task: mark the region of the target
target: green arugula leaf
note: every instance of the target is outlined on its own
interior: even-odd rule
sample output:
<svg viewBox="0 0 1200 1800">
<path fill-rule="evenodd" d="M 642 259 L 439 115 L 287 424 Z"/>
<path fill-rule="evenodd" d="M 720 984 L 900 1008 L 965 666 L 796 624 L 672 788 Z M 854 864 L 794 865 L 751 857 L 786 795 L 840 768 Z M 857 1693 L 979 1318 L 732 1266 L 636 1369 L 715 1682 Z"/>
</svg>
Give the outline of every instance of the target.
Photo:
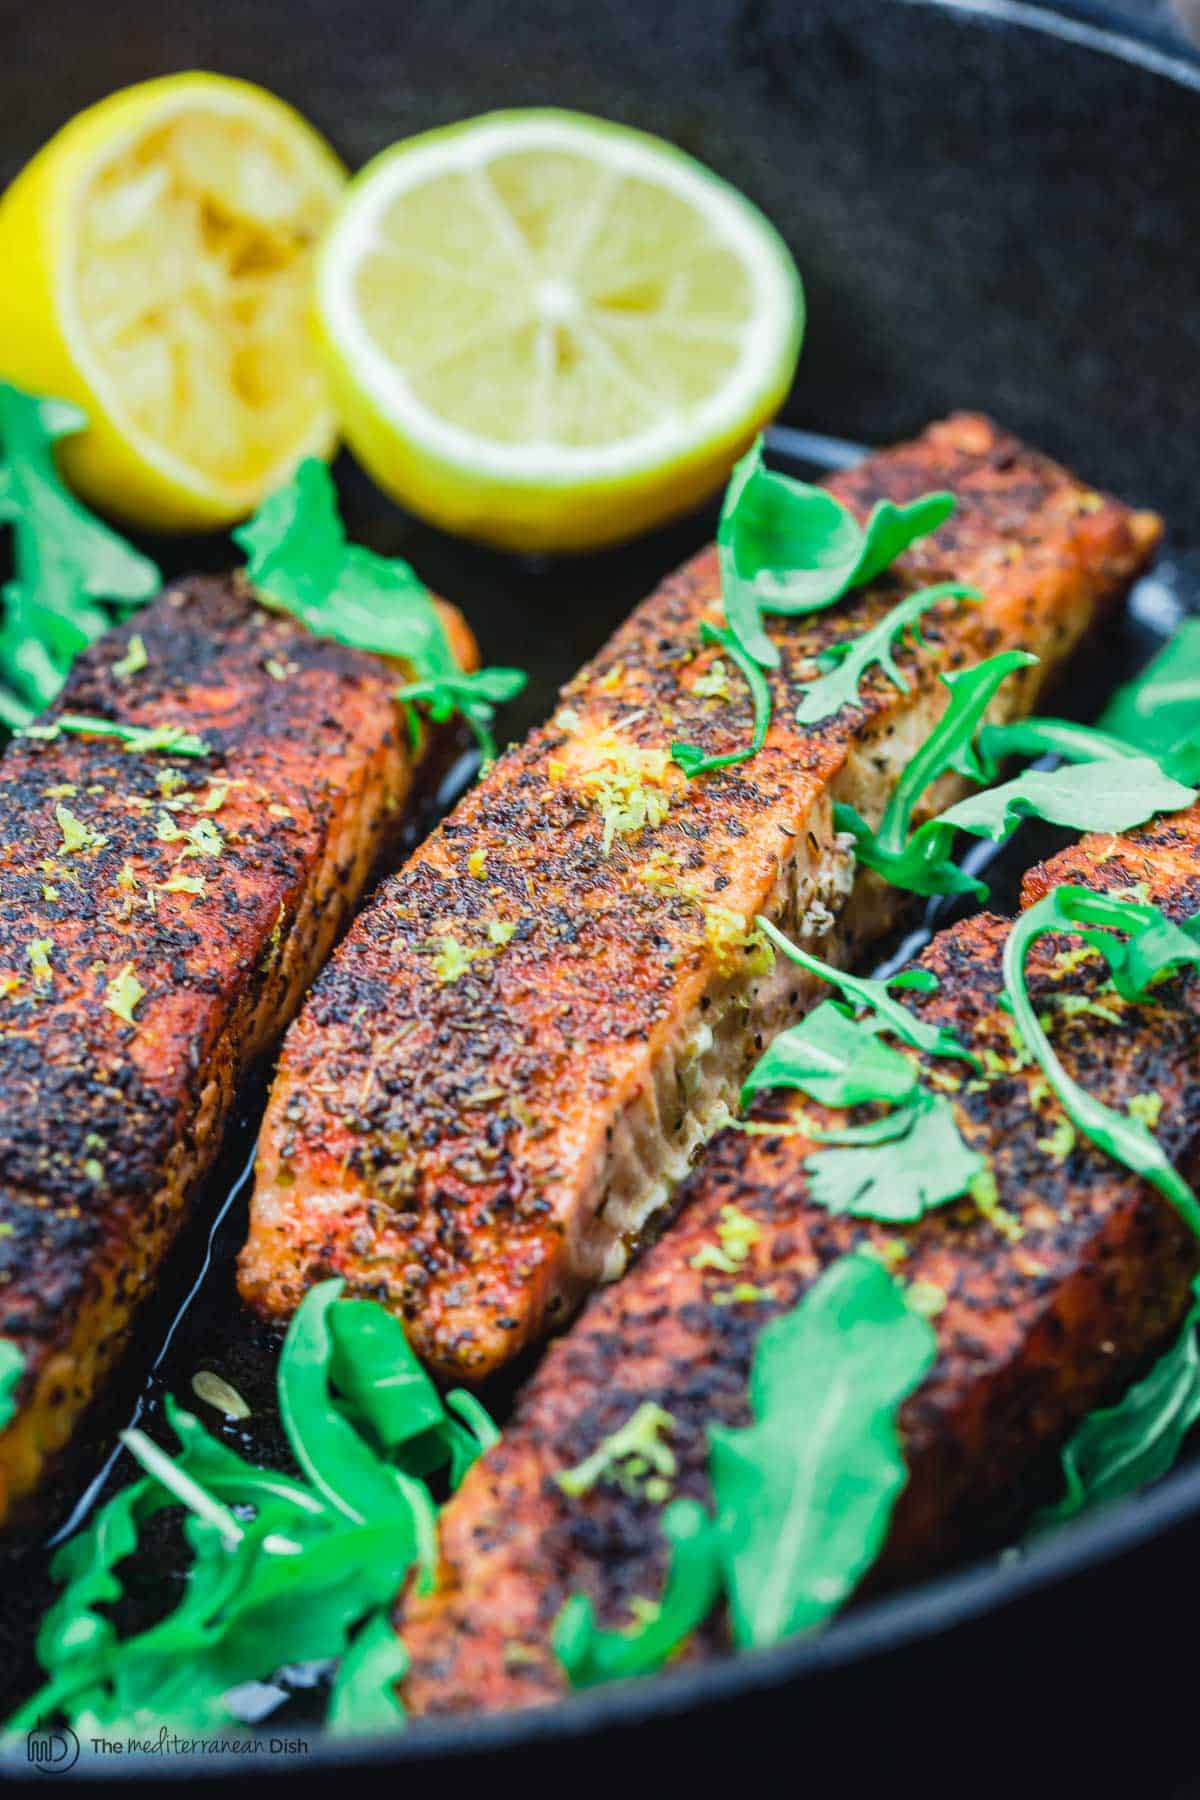
<svg viewBox="0 0 1200 1800">
<path fill-rule="evenodd" d="M 939 676 L 950 693 L 949 704 L 937 724 L 909 762 L 892 793 L 877 831 L 872 831 L 853 807 L 835 802 L 835 825 L 854 836 L 857 860 L 881 873 L 891 885 L 922 894 L 967 892 L 984 898 L 987 887 L 960 871 L 947 854 L 954 834 L 928 830 L 910 836 L 913 813 L 925 791 L 948 770 L 981 780 L 989 778 L 973 746 L 974 736 L 1001 683 L 1013 672 L 1038 660 L 1026 651 L 1003 652 L 965 670 Z"/>
<path fill-rule="evenodd" d="M 986 1160 L 965 1144 L 948 1097 L 922 1090 L 912 1102 L 871 1125 L 819 1135 L 836 1148 L 814 1153 L 804 1160 L 812 1199 L 831 1212 L 898 1223 L 913 1222 L 931 1210 L 967 1194 L 976 1178 L 987 1170 Z"/>
<path fill-rule="evenodd" d="M 849 509 L 825 490 L 765 469 L 761 437 L 738 463 L 728 486 L 717 534 L 726 620 L 745 650 L 761 667 L 776 668 L 780 657 L 760 622 L 764 612 L 792 615 L 828 608 L 850 589 L 873 579 L 915 540 L 937 529 L 954 510 L 954 495 L 934 492 L 904 506 L 880 501 L 863 528 Z"/>
<path fill-rule="evenodd" d="M 739 1645 L 766 1645 L 823 1623 L 848 1597 L 881 1548 L 906 1473 L 896 1424 L 900 1403 L 913 1391 L 933 1362 L 937 1341 L 929 1323 L 908 1308 L 901 1290 L 877 1259 L 853 1254 L 838 1261 L 816 1282 L 796 1308 L 766 1325 L 758 1340 L 749 1386 L 754 1423 L 744 1430 L 708 1427 L 721 1560 L 734 1638 Z"/>
<path fill-rule="evenodd" d="M 4 1429 L 16 1412 L 15 1394 L 25 1369 L 25 1359 L 18 1347 L 10 1340 L 0 1338 L 0 1430 Z"/>
<path fill-rule="evenodd" d="M 1191 804 L 1197 792 L 1167 777 L 1152 759 L 1128 757 L 1093 763 L 1068 765 L 1049 771 L 1030 769 L 1011 781 L 969 796 L 945 811 L 935 823 L 952 832 L 960 830 L 1000 842 L 1011 835 L 1024 818 L 1032 817 L 1079 831 L 1122 832 L 1141 824 L 1160 812 L 1176 811 Z"/>
<path fill-rule="evenodd" d="M 1123 740 L 1099 729 L 1052 717 L 1031 716 L 1005 723 L 984 725 L 978 739 L 978 779 L 993 780 L 1002 762 L 1010 756 L 1021 756 L 1031 759 L 1053 754 L 1068 763 L 1100 762 L 1140 756 L 1142 752 Z"/>
<path fill-rule="evenodd" d="M 65 487 L 54 462 L 54 442 L 87 427 L 86 415 L 66 402 L 36 398 L 0 381 L 0 442 L 7 462 L 0 472 L 0 520 L 12 530 L 14 577 L 3 590 L 4 619 L 0 637 L 0 720 L 13 727 L 27 724 L 58 695 L 75 654 L 102 635 L 114 621 L 108 606 L 127 607 L 142 603 L 162 587 L 160 570 L 86 509 Z"/>
<path fill-rule="evenodd" d="M 756 925 L 777 949 L 792 961 L 837 988 L 849 1004 L 863 1007 L 879 1017 L 876 1029 L 890 1031 L 904 1042 L 933 1056 L 958 1058 L 978 1068 L 978 1061 L 952 1032 L 917 1017 L 888 991 L 894 987 L 927 994 L 937 990 L 937 977 L 924 968 L 907 968 L 883 980 L 852 976 L 826 963 L 795 945 L 764 916 L 758 915 Z"/>
<path fill-rule="evenodd" d="M 1099 721 L 1102 730 L 1134 746 L 1141 754 L 1153 756 L 1162 763 L 1167 772 L 1186 782 L 1200 781 L 1200 620 L 1190 618 L 1181 622 L 1172 638 L 1139 676 L 1118 690 Z"/>
<path fill-rule="evenodd" d="M 411 1355 L 399 1324 L 372 1302 L 340 1300 L 341 1283 L 332 1280 L 307 1294 L 288 1333 L 277 1375 L 281 1415 L 293 1454 L 309 1479 L 254 1466 L 208 1435 L 196 1418 L 167 1398 L 165 1414 L 181 1448 L 172 1456 L 138 1430 L 122 1440 L 144 1470 L 142 1478 L 117 1493 L 57 1555 L 51 1573 L 64 1587 L 43 1621 L 36 1650 L 49 1679 L 5 1726 L 11 1736 L 41 1718 L 64 1716 L 78 1729 L 231 1723 L 228 1692 L 247 1680 L 268 1678 L 283 1662 L 345 1657 L 330 1705 L 335 1730 L 356 1731 L 402 1723 L 402 1709 L 387 1689 L 403 1667 L 402 1652 L 386 1622 L 399 1585 L 414 1565 L 417 1592 L 429 1587 L 436 1562 L 436 1512 L 428 1489 L 402 1466 L 414 1446 L 425 1445 L 428 1468 L 449 1468 L 454 1480 L 497 1433 L 480 1404 L 467 1395 L 449 1395 L 446 1409 Z M 142 1529 L 155 1512 L 183 1506 L 183 1532 L 192 1556 L 180 1604 L 150 1628 L 125 1639 L 107 1610 L 123 1595 L 119 1565 L 136 1554 Z"/>
<path fill-rule="evenodd" d="M 707 755 L 697 746 L 679 742 L 672 742 L 670 755 L 690 779 L 707 771 L 740 763 L 757 753 L 763 748 L 771 714 L 771 696 L 769 686 L 757 662 L 744 648 L 732 629 L 722 629 L 702 620 L 700 632 L 702 642 L 723 648 L 741 672 L 750 690 L 754 719 L 751 743 L 741 749 L 714 756 Z"/>
<path fill-rule="evenodd" d="M 514 697 L 524 684 L 524 673 L 508 668 L 465 673 L 456 662 L 437 609 L 427 588 L 408 564 L 348 543 L 338 514 L 333 480 L 325 464 L 313 458 L 300 463 L 292 480 L 269 497 L 250 521 L 232 534 L 247 556 L 247 574 L 263 602 L 296 616 L 314 635 L 408 663 L 413 678 L 398 694 L 407 703 L 427 701 L 439 722 L 461 712 L 488 759 L 496 751 L 490 730 L 496 704 Z"/>
<path fill-rule="evenodd" d="M 278 1381 L 281 1416 L 297 1461 L 314 1488 L 333 1506 L 356 1524 L 391 1516 L 407 1518 L 408 1509 L 392 1470 L 382 1463 L 350 1423 L 330 1392 L 330 1373 L 333 1351 L 329 1313 L 344 1284 L 335 1278 L 310 1288 L 304 1307 L 292 1319 L 280 1358 Z"/>
<path fill-rule="evenodd" d="M 853 807 L 836 805 L 835 825 L 854 836 L 857 859 L 881 873 L 890 884 L 923 895 L 969 893 L 985 900 L 988 886 L 960 870 L 950 856 L 957 831 L 1003 842 L 1029 816 L 1077 830 L 1123 831 L 1145 822 L 1157 812 L 1181 809 L 1196 797 L 1194 790 L 1169 777 L 1158 764 L 1107 734 L 1059 720 L 1035 718 L 1006 725 L 984 725 L 974 750 L 970 739 L 1000 681 L 1015 668 L 1033 659 L 1016 651 L 990 659 L 957 675 L 943 678 L 951 688 L 951 705 L 904 775 L 874 833 Z M 1011 754 L 1040 756 L 1051 752 L 1070 760 L 1055 770 L 1028 769 L 1013 780 L 967 797 L 909 834 L 913 809 L 930 782 L 950 768 L 984 781 L 992 780 L 1002 759 Z"/>
<path fill-rule="evenodd" d="M 816 680 L 803 686 L 795 720 L 802 725 L 816 724 L 836 714 L 843 706 L 859 704 L 859 686 L 871 668 L 877 665 L 900 692 L 909 692 L 909 682 L 894 660 L 894 649 L 906 630 L 911 629 L 915 642 L 923 643 L 918 621 L 924 613 L 943 600 L 953 598 L 980 601 L 979 591 L 960 583 L 948 582 L 915 591 L 902 600 L 871 628 L 861 634 L 830 646 L 822 660 L 831 666 Z"/>
<path fill-rule="evenodd" d="M 412 1439 L 442 1423 L 445 1411 L 435 1386 L 413 1352 L 400 1321 L 372 1301 L 336 1298 L 339 1289 L 334 1289 L 325 1314 L 330 1335 L 329 1376 L 357 1430 L 365 1426 L 384 1454 L 391 1454 Z"/>
<path fill-rule="evenodd" d="M 650 1673 L 662 1667 L 671 1656 L 704 1621 L 720 1596 L 720 1558 L 715 1525 L 697 1502 L 679 1498 L 663 1510 L 661 1529 L 670 1547 L 670 1559 L 661 1602 L 651 1618 L 629 1631 L 600 1630 L 592 1601 L 586 1594 L 575 1594 L 563 1605 L 552 1630 L 551 1643 L 572 1687 L 579 1688 Z"/>
<path fill-rule="evenodd" d="M 1033 1535 L 1136 1492 L 1165 1475 L 1174 1464 L 1189 1432 L 1200 1418 L 1200 1277 L 1192 1288 L 1194 1298 L 1177 1338 L 1141 1381 L 1131 1386 L 1115 1405 L 1092 1412 L 1076 1430 L 1062 1452 L 1064 1493 L 1056 1504 L 1041 1511 L 1032 1523 Z"/>
<path fill-rule="evenodd" d="M 14 735 L 51 741 L 63 732 L 118 739 L 130 753 L 179 755 L 190 757 L 202 757 L 211 754 L 211 746 L 185 727 L 175 724 L 166 724 L 150 727 L 131 726 L 100 717 L 63 713 L 49 725 L 32 724 L 19 729 Z"/>
<path fill-rule="evenodd" d="M 332 1689 L 325 1721 L 327 1735 L 335 1738 L 402 1729 L 406 1713 L 396 1693 L 396 1685 L 407 1672 L 410 1657 L 391 1623 L 390 1609 L 384 1608 L 372 1615 L 358 1632 L 341 1661 Z"/>
<path fill-rule="evenodd" d="M 528 679 L 524 671 L 511 668 L 494 667 L 476 672 L 433 678 L 406 684 L 396 691 L 396 698 L 406 705 L 411 740 L 415 749 L 419 741 L 419 725 L 413 703 L 426 701 L 431 719 L 436 723 L 446 723 L 456 712 L 462 716 L 475 738 L 485 768 L 496 760 L 497 748 L 492 728 L 496 706 L 512 700 L 523 691 Z"/>
<path fill-rule="evenodd" d="M 1017 919 L 1007 939 L 1004 958 L 1005 992 L 1023 1042 L 1038 1063 L 1073 1125 L 1101 1150 L 1155 1186 L 1172 1203 L 1190 1228 L 1200 1236 L 1200 1202 L 1187 1182 L 1170 1164 L 1160 1144 L 1141 1120 L 1108 1107 L 1070 1078 L 1055 1054 L 1028 993 L 1024 969 L 1030 949 L 1039 936 L 1056 932 L 1077 933 L 1119 971 L 1129 987 L 1131 973 L 1149 966 L 1155 976 L 1177 963 L 1195 961 L 1196 941 L 1181 931 L 1177 952 L 1161 931 L 1170 922 L 1155 908 L 1125 902 L 1078 887 L 1062 886 L 1052 891 Z M 1153 930 L 1152 953 L 1135 960 L 1126 938 L 1139 938 Z"/>
<path fill-rule="evenodd" d="M 740 1098 L 743 1108 L 755 1092 L 780 1088 L 796 1088 L 815 1100 L 833 1107 L 849 1107 L 871 1101 L 906 1102 L 916 1087 L 916 1072 L 906 1059 L 879 1041 L 882 1020 L 854 1020 L 838 1002 L 823 1002 L 798 1023 L 776 1037 L 745 1080 Z"/>
</svg>

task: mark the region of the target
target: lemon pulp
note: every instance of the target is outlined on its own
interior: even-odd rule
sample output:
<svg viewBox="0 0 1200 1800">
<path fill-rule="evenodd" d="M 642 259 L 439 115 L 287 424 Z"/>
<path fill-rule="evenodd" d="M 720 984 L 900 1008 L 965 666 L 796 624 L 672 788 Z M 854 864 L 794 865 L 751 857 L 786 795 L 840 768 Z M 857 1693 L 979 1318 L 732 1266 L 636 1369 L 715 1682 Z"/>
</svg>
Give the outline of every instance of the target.
<svg viewBox="0 0 1200 1800">
<path fill-rule="evenodd" d="M 196 74 L 166 78 L 113 96 L 70 123 L 19 177 L 0 207 L 0 247 L 26 248 L 12 279 L 33 289 L 8 324 L 0 367 L 11 380 L 76 400 L 90 416 L 93 429 L 64 450 L 68 470 L 93 500 L 146 525 L 212 526 L 245 514 L 306 453 L 328 454 L 336 434 L 328 392 L 313 340 L 311 321 L 312 266 L 316 244 L 340 197 L 345 173 L 323 141 L 281 101 L 247 84 Z"/>
</svg>

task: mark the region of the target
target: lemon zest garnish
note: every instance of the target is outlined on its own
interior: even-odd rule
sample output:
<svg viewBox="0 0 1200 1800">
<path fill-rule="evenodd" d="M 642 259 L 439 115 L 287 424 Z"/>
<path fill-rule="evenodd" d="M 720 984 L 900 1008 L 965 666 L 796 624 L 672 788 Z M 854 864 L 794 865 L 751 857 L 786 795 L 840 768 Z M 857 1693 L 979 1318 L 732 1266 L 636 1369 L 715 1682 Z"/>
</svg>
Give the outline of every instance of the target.
<svg viewBox="0 0 1200 1800">
<path fill-rule="evenodd" d="M 1064 1160 L 1075 1147 L 1077 1140 L 1076 1131 L 1070 1120 L 1064 1117 L 1057 1122 L 1052 1132 L 1046 1137 L 1037 1140 L 1038 1148 L 1056 1160 Z"/>
<path fill-rule="evenodd" d="M 718 1245 L 704 1244 L 690 1259 L 690 1266 L 699 1270 L 711 1269 L 726 1275 L 735 1275 L 747 1259 L 753 1246 L 761 1240 L 761 1227 L 732 1203 L 722 1206 L 716 1230 Z"/>
<path fill-rule="evenodd" d="M 697 678 L 692 684 L 692 692 L 702 698 L 720 699 L 726 701 L 732 699 L 729 684 L 729 672 L 723 660 L 717 657 L 706 673 Z"/>
<path fill-rule="evenodd" d="M 134 1013 L 147 991 L 136 975 L 132 962 L 127 962 L 118 973 L 106 984 L 104 1007 L 124 1022 L 131 1025 L 135 1023 Z"/>
<path fill-rule="evenodd" d="M 55 805 L 55 817 L 62 835 L 62 852 L 68 854 L 89 850 L 99 850 L 108 842 L 107 836 L 96 831 L 60 803 Z"/>
<path fill-rule="evenodd" d="M 905 1290 L 905 1297 L 908 1304 L 914 1311 L 927 1318 L 936 1317 L 947 1305 L 947 1295 L 940 1286 L 930 1281 L 917 1280 L 908 1284 Z"/>
<path fill-rule="evenodd" d="M 52 940 L 41 938 L 31 940 L 27 947 L 27 953 L 31 968 L 35 987 L 43 989 L 52 983 L 53 973 L 49 959 L 53 946 Z"/>
<path fill-rule="evenodd" d="M 993 1171 L 987 1167 L 973 1178 L 968 1189 L 969 1195 L 982 1217 L 1009 1242 L 1014 1243 L 1020 1240 L 1023 1235 L 1023 1228 L 1017 1218 L 1000 1203 L 997 1183 Z"/>
<path fill-rule="evenodd" d="M 647 826 L 655 828 L 663 823 L 671 805 L 670 778 L 671 762 L 666 752 L 623 743 L 609 732 L 596 739 L 596 762 L 580 774 L 580 784 L 594 801 L 603 820 L 602 853 L 609 855 L 616 835 L 633 836 Z"/>
<path fill-rule="evenodd" d="M 483 875 L 486 863 L 487 853 L 486 848 L 477 848 L 470 853 L 467 859 L 467 873 L 473 877 L 479 877 Z"/>
<path fill-rule="evenodd" d="M 139 672 L 147 666 L 149 660 L 143 637 L 137 632 L 130 637 L 126 654 L 111 665 L 112 673 L 120 679 L 125 679 Z"/>
<path fill-rule="evenodd" d="M 1156 1092 L 1142 1092 L 1132 1096 L 1127 1105 L 1127 1110 L 1130 1116 L 1145 1125 L 1148 1130 L 1154 1131 L 1158 1124 L 1163 1105 L 1163 1097 Z"/>
<path fill-rule="evenodd" d="M 714 952 L 718 973 L 729 976 L 741 969 L 752 975 L 766 974 L 773 965 L 773 954 L 761 931 L 756 928 L 751 929 L 746 916 L 717 905 L 704 905 L 706 940 Z M 742 952 L 751 952 L 748 964 L 742 961 Z"/>
<path fill-rule="evenodd" d="M 206 884 L 204 878 L 177 873 L 168 880 L 160 884 L 161 891 L 169 893 L 185 893 L 198 896 L 202 898 L 206 897 Z"/>
<path fill-rule="evenodd" d="M 557 1486 L 571 1498 L 580 1498 L 605 1478 L 614 1480 L 625 1492 L 657 1502 L 666 1498 L 678 1467 L 676 1455 L 662 1439 L 676 1427 L 673 1415 L 654 1402 L 640 1404 L 624 1425 L 604 1439 L 594 1452 L 573 1468 L 554 1475 Z"/>
</svg>

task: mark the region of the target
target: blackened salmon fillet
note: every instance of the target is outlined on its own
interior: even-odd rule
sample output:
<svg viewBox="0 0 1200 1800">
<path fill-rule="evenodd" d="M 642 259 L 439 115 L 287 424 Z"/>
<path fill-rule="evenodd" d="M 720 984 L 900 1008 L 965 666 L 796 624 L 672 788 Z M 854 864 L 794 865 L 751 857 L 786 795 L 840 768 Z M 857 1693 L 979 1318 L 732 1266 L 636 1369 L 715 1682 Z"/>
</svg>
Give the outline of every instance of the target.
<svg viewBox="0 0 1200 1800">
<path fill-rule="evenodd" d="M 0 1332 L 24 1357 L 16 1415 L 0 1436 L 0 1522 L 33 1490 L 122 1347 L 132 1316 L 217 1149 L 239 1074 L 281 1031 L 334 941 L 409 790 L 414 759 L 394 695 L 398 672 L 380 660 L 313 638 L 229 580 L 195 579 L 173 588 L 82 655 L 48 724 L 63 710 L 147 727 L 178 726 L 201 738 L 209 753 L 198 758 L 130 752 L 111 737 L 71 735 L 14 740 L 0 761 Z M 474 649 L 460 617 L 445 609 L 454 649 L 469 661 Z"/>
<path fill-rule="evenodd" d="M 798 1301 L 823 1271 L 852 1249 L 871 1247 L 936 1311 L 937 1362 L 899 1414 L 909 1474 L 873 1584 L 878 1587 L 940 1568 L 1017 1515 L 1031 1478 L 1090 1409 L 1114 1393 L 1180 1323 L 1198 1258 L 1196 1241 L 1156 1190 L 1069 1130 L 1038 1069 L 1022 1056 L 1000 1003 L 1007 922 L 985 913 L 940 934 L 918 960 L 941 984 L 916 1010 L 952 1029 L 984 1061 L 985 1079 L 904 1051 L 950 1093 L 963 1138 L 987 1157 L 996 1187 L 984 1210 L 965 1199 L 901 1228 L 829 1213 L 810 1200 L 804 1161 L 818 1147 L 809 1131 L 845 1121 L 797 1093 L 770 1093 L 750 1111 L 752 1135 L 732 1127 L 716 1139 L 689 1185 L 682 1214 L 621 1284 L 595 1297 L 568 1335 L 550 1348 L 500 1442 L 474 1466 L 441 1516 L 441 1567 L 436 1592 L 407 1599 L 397 1621 L 412 1659 L 404 1700 L 415 1713 L 482 1711 L 547 1703 L 566 1689 L 548 1642 L 554 1619 L 569 1594 L 589 1593 L 605 1627 L 623 1629 L 660 1593 L 667 1559 L 659 1525 L 663 1495 L 604 1479 L 573 1499 L 556 1484 L 647 1402 L 665 1409 L 677 1470 L 669 1491 L 709 1503 L 706 1426 L 748 1424 L 747 1379 L 761 1328 Z M 1028 962 L 1033 1004 L 1054 1015 L 1054 1047 L 1073 1077 L 1118 1111 L 1156 1095 L 1157 1136 L 1185 1178 L 1200 1174 L 1200 985 L 1192 971 L 1155 989 L 1151 1004 L 1126 1004 L 1104 983 L 1104 965 L 1072 936 L 1040 938 Z M 1088 838 L 1027 877 L 1025 904 L 1066 882 L 1150 898 L 1177 919 L 1200 914 L 1200 806 L 1132 836 Z M 728 1648 L 720 1613 L 688 1645 L 685 1655 L 700 1661 Z M 740 1255 L 728 1256 L 732 1220 Z"/>
<path fill-rule="evenodd" d="M 876 823 L 900 773 L 947 703 L 939 673 L 1018 646 L 1043 659 L 1002 686 L 997 717 L 1022 713 L 1154 551 L 1159 522 L 1100 495 L 979 416 L 961 415 L 830 480 L 829 487 L 858 514 L 944 487 L 957 495 L 956 515 L 869 589 L 826 613 L 771 624 L 781 656 L 766 747 L 752 760 L 688 782 L 668 757 L 673 739 L 725 753 L 750 738 L 751 710 L 741 678 L 699 646 L 701 621 L 721 618 L 717 555 L 708 548 L 648 598 L 564 692 L 553 719 L 508 753 L 364 910 L 289 1031 L 262 1136 L 249 1239 L 239 1266 L 242 1296 L 267 1315 L 287 1316 L 313 1281 L 334 1273 L 402 1315 L 418 1353 L 450 1379 L 478 1381 L 565 1317 L 592 1284 L 619 1275 L 648 1220 L 661 1213 L 707 1137 L 730 1115 L 745 1071 L 771 1036 L 817 998 L 811 978 L 773 967 L 749 925 L 763 911 L 820 956 L 842 963 L 891 925 L 904 901 L 873 878 L 856 880 L 850 842 L 832 823 L 836 799 Z M 901 652 L 907 693 L 874 672 L 855 705 L 808 729 L 795 723 L 797 691 L 829 644 L 865 628 L 917 586 L 952 580 L 978 585 L 981 605 L 946 602 L 925 617 L 925 642 Z"/>
</svg>

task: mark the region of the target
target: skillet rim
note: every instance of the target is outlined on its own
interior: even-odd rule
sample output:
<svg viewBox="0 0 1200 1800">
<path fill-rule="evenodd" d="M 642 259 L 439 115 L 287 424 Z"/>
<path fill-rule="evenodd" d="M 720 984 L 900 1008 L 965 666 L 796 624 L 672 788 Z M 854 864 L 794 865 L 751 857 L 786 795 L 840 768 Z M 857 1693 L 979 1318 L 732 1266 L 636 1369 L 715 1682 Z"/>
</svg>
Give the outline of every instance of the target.
<svg viewBox="0 0 1200 1800">
<path fill-rule="evenodd" d="M 550 1707 L 480 1717 L 414 1721 L 405 1732 L 337 1740 L 316 1734 L 305 1755 L 231 1754 L 211 1757 L 179 1756 L 170 1763 L 170 1781 L 227 1778 L 231 1771 L 287 1779 L 344 1768 L 369 1771 L 455 1759 L 458 1763 L 500 1752 L 585 1738 L 612 1726 L 633 1727 L 734 1700 L 742 1694 L 772 1691 L 941 1636 L 962 1625 L 1064 1584 L 1075 1574 L 1118 1559 L 1200 1516 L 1200 1461 L 1198 1457 L 1145 1492 L 1049 1535 L 1013 1563 L 992 1556 L 862 1605 L 817 1634 L 704 1664 L 568 1696 Z M 901 0 L 909 7 L 954 15 L 980 24 L 1055 38 L 1074 49 L 1121 61 L 1200 95 L 1200 49 L 1096 0 L 1065 0 L 1052 6 L 1029 0 Z M 167 1773 L 150 1757 L 132 1763 L 80 1764 L 70 1773 L 87 1783 L 153 1784 Z M 0 1777 L 20 1781 L 27 1771 L 14 1752 L 0 1746 Z M 283 1726 L 279 1735 L 304 1735 Z"/>
</svg>

